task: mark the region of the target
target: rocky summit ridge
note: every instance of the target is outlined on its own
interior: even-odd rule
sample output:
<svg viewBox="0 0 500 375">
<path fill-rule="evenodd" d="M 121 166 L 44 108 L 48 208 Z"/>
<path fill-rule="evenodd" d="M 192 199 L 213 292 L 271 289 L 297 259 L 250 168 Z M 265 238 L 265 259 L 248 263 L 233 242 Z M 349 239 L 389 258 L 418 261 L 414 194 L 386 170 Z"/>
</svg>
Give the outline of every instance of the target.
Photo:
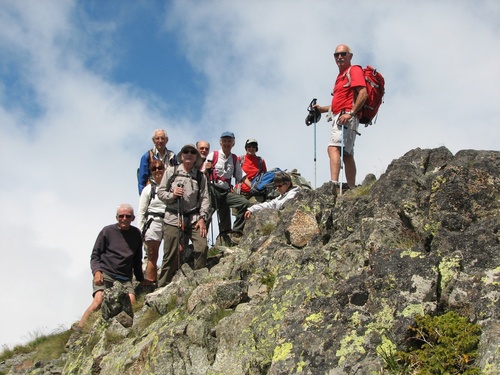
<svg viewBox="0 0 500 375">
<path fill-rule="evenodd" d="M 391 163 L 377 181 L 368 180 L 361 186 L 337 196 L 329 183 L 315 190 L 304 190 L 281 211 L 261 211 L 252 216 L 238 245 L 232 247 L 216 246 L 210 250 L 211 268 L 194 271 L 186 264 L 169 285 L 145 296 L 144 306 L 136 312 L 131 326 L 115 318 L 107 322 L 99 317 L 89 331 L 78 336 L 60 358 L 42 363 L 7 368 L 8 374 L 229 374 L 390 374 L 382 354 L 408 347 L 408 332 L 418 314 L 436 316 L 451 311 L 482 327 L 474 365 L 484 374 L 500 374 L 500 151 L 463 150 L 454 155 L 444 147 L 434 149 L 414 149 Z"/>
</svg>

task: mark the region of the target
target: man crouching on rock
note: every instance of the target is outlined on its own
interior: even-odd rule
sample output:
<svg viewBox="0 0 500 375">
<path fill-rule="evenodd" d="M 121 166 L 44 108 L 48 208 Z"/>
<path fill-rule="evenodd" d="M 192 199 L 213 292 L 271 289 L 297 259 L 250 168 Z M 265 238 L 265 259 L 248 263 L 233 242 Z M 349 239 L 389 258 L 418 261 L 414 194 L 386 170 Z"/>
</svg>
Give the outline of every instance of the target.
<svg viewBox="0 0 500 375">
<path fill-rule="evenodd" d="M 112 287 L 115 281 L 119 281 L 127 291 L 132 303 L 136 303 L 135 293 L 132 281 L 132 273 L 134 273 L 137 281 L 143 282 L 144 278 L 142 267 L 142 239 L 140 229 L 130 225 L 135 218 L 133 207 L 128 204 L 121 204 L 117 209 L 116 216 L 117 224 L 108 225 L 102 229 L 97 238 L 91 256 L 91 267 L 93 275 L 93 300 L 91 304 L 84 313 L 76 328 L 82 328 L 91 313 L 100 309 L 103 299 L 103 291 L 108 288 Z"/>
</svg>

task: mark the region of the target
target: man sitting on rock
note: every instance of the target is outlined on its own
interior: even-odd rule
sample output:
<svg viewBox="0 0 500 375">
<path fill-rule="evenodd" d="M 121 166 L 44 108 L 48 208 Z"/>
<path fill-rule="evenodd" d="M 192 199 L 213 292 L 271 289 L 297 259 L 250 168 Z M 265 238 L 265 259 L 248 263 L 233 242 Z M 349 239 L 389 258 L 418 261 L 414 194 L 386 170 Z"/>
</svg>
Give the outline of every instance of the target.
<svg viewBox="0 0 500 375">
<path fill-rule="evenodd" d="M 132 282 L 132 274 L 134 273 L 137 281 L 143 282 L 144 278 L 142 267 L 142 237 L 139 229 L 130 225 L 135 218 L 133 207 L 128 204 L 121 204 L 117 209 L 116 216 L 117 224 L 108 225 L 102 229 L 97 238 L 91 256 L 91 267 L 93 275 L 93 300 L 89 307 L 87 308 L 77 326 L 81 329 L 90 315 L 95 311 L 100 309 L 103 299 L 103 291 L 108 288 L 112 287 L 115 281 L 120 282 L 127 291 L 132 303 L 136 301 L 134 288 Z"/>
</svg>

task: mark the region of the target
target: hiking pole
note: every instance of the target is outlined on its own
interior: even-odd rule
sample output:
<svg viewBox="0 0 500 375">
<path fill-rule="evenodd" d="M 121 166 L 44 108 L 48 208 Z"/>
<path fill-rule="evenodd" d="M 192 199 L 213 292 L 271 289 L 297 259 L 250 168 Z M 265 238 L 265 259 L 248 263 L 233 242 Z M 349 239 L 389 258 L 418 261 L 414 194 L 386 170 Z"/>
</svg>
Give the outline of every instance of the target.
<svg viewBox="0 0 500 375">
<path fill-rule="evenodd" d="M 220 235 L 220 215 L 218 209 L 218 198 L 215 187 L 215 183 L 212 179 L 211 184 L 212 188 L 212 192 L 211 194 L 214 201 L 214 205 L 215 211 L 217 215 L 217 221 L 219 233 Z M 215 239 L 215 243 L 217 243 L 217 239 Z"/>
<path fill-rule="evenodd" d="M 316 190 L 316 183 L 317 177 L 316 179 L 317 173 L 317 165 L 316 148 L 316 138 L 317 140 L 316 131 L 316 123 L 317 125 L 316 119 L 316 115 L 314 118 L 314 187 Z"/>
<path fill-rule="evenodd" d="M 213 227 L 212 218 L 215 212 L 217 212 L 217 219 L 218 229 L 220 233 L 220 218 L 218 210 L 218 206 L 217 195 L 215 191 L 215 184 L 214 177 L 212 173 L 212 171 L 213 167 L 208 170 L 207 171 L 209 178 L 209 193 L 211 201 L 211 205 L 213 205 L 214 210 L 211 214 L 210 217 L 210 221 L 212 233 L 212 246 L 214 245 L 213 232 Z M 212 161 L 209 162 L 212 163 Z"/>
<path fill-rule="evenodd" d="M 344 154 L 344 126 L 345 125 L 341 124 L 341 130 L 342 128 L 341 135 L 342 139 L 341 144 L 340 166 L 340 171 L 339 175 L 340 179 L 340 195 L 342 195 L 343 183 L 343 178 L 344 162 L 344 158 L 343 160 Z M 338 120 L 337 123 L 339 123 Z"/>
<path fill-rule="evenodd" d="M 182 197 L 178 197 L 178 233 L 177 237 L 178 241 L 178 270 L 180 269 L 181 265 L 180 256 L 181 258 L 181 232 L 183 225 L 182 204 Z M 177 186 L 181 188 L 183 187 L 183 183 L 178 183 Z"/>
<path fill-rule="evenodd" d="M 317 164 L 316 149 L 316 125 L 319 120 L 320 120 L 321 116 L 321 114 L 317 108 L 313 108 L 314 105 L 316 105 L 317 99 L 313 98 L 309 105 L 307 109 L 309 113 L 307 117 L 306 118 L 305 122 L 307 126 L 311 125 L 313 122 L 314 126 L 314 142 L 313 140 L 314 148 L 314 188 L 316 188 L 316 169 Z"/>
</svg>

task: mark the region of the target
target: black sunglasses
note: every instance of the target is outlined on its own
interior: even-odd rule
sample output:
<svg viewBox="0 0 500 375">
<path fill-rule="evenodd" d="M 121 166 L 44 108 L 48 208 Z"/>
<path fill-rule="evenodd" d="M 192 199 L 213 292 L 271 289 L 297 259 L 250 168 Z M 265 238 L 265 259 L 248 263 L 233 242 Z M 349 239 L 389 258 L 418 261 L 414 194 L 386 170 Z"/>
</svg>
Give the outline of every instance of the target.
<svg viewBox="0 0 500 375">
<path fill-rule="evenodd" d="M 129 219 L 132 218 L 132 215 L 128 214 L 121 214 L 116 216 L 121 219 L 125 218 Z"/>
<path fill-rule="evenodd" d="M 338 58 L 340 56 L 344 57 L 346 56 L 348 52 L 335 52 L 334 55 L 335 58 Z"/>
<path fill-rule="evenodd" d="M 196 155 L 197 153 L 197 151 L 191 149 L 189 150 L 185 150 L 184 149 L 183 154 L 189 154 Z"/>
<path fill-rule="evenodd" d="M 160 171 L 164 170 L 164 167 L 163 166 L 159 166 L 157 167 L 153 167 L 151 168 L 151 172 Z"/>
</svg>

